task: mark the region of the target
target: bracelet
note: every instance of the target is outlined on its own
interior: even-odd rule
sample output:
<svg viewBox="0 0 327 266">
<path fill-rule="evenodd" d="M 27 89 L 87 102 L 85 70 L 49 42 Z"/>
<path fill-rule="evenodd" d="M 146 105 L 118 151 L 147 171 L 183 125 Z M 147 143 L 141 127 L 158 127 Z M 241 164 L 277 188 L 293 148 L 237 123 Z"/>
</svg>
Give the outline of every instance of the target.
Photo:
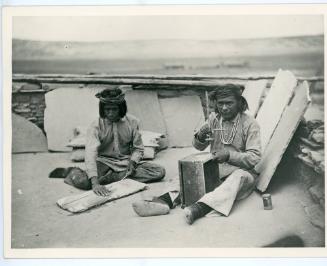
<svg viewBox="0 0 327 266">
<path fill-rule="evenodd" d="M 91 177 L 91 181 L 92 187 L 94 185 L 98 185 L 99 183 L 98 177 L 97 176 L 93 176 Z"/>
<path fill-rule="evenodd" d="M 228 150 L 227 154 L 228 153 L 226 161 L 229 161 L 230 157 L 230 152 Z"/>
</svg>

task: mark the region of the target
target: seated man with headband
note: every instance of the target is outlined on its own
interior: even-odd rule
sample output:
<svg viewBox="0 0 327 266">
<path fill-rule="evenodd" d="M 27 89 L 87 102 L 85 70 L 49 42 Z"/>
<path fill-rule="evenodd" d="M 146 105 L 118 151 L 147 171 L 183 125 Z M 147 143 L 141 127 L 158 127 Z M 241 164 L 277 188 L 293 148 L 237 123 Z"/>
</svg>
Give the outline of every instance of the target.
<svg viewBox="0 0 327 266">
<path fill-rule="evenodd" d="M 123 92 L 118 88 L 113 89 L 107 89 L 95 95 L 99 100 L 99 118 L 91 124 L 87 132 L 85 156 L 86 174 L 74 174 L 73 170 L 65 177 L 65 182 L 70 184 L 78 188 L 86 190 L 92 189 L 97 195 L 106 196 L 110 193 L 104 185 L 121 180 L 125 178 L 131 178 L 137 181 L 148 183 L 151 182 L 160 181 L 165 175 L 165 169 L 158 165 L 151 163 L 141 161 L 144 153 L 144 148 L 139 130 L 139 123 L 137 119 L 131 115 L 127 114 L 127 106 Z"/>
<path fill-rule="evenodd" d="M 187 224 L 191 224 L 196 220 L 204 216 L 208 213 L 213 210 L 222 215 L 228 216 L 235 201 L 246 198 L 251 194 L 255 187 L 258 175 L 254 169 L 255 165 L 260 161 L 261 157 L 260 128 L 258 124 L 254 118 L 244 112 L 248 107 L 247 101 L 242 95 L 242 87 L 237 85 L 228 84 L 214 90 L 210 96 L 211 101 L 215 103 L 215 112 L 211 113 L 208 119 L 194 135 L 193 146 L 198 150 L 202 151 L 210 145 L 210 151 L 219 164 L 219 177 L 222 182 L 215 190 L 206 194 L 195 203 L 185 208 L 184 212 Z M 156 203 L 160 208 L 164 203 L 169 209 L 177 205 L 176 196 L 172 197 L 173 193 L 166 193 L 150 204 L 153 210 Z M 140 216 L 144 215 L 138 210 L 142 210 L 150 203 L 144 202 L 138 202 L 134 204 L 134 209 Z M 151 215 L 151 211 L 147 211 L 146 215 Z"/>
</svg>

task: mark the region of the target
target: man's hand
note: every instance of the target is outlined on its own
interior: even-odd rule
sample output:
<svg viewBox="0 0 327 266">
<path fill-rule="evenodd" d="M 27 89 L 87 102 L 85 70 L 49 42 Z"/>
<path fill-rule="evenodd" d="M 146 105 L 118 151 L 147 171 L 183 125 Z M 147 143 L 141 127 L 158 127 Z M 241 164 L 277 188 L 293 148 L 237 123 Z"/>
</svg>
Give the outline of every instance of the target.
<svg viewBox="0 0 327 266">
<path fill-rule="evenodd" d="M 110 192 L 105 186 L 98 184 L 94 185 L 92 185 L 92 189 L 96 195 L 106 197 L 104 196 L 109 196 L 110 194 Z"/>
<path fill-rule="evenodd" d="M 135 161 L 131 160 L 130 160 L 128 165 L 126 175 L 125 174 L 126 178 L 128 176 L 133 176 L 135 174 L 137 166 L 137 163 Z"/>
<path fill-rule="evenodd" d="M 213 155 L 213 159 L 217 160 L 220 164 L 221 163 L 225 162 L 229 160 L 229 155 L 230 157 L 229 151 L 225 150 L 221 150 L 221 151 L 214 152 Z"/>
<path fill-rule="evenodd" d="M 204 142 L 210 137 L 211 133 L 211 132 L 208 126 L 205 126 L 201 128 L 197 134 L 197 137 L 200 142 Z"/>
<path fill-rule="evenodd" d="M 92 177 L 91 180 L 92 185 L 92 189 L 95 194 L 99 196 L 107 196 L 111 193 L 110 192 L 105 186 L 99 184 L 98 178 L 95 176 L 96 177 Z"/>
</svg>

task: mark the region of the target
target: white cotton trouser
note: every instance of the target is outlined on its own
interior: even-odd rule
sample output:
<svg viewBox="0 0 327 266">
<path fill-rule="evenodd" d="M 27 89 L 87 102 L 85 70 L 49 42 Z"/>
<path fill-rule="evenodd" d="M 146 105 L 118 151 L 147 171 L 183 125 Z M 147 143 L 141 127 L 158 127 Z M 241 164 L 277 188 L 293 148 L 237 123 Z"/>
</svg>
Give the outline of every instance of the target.
<svg viewBox="0 0 327 266">
<path fill-rule="evenodd" d="M 204 203 L 216 211 L 226 216 L 228 216 L 234 204 L 235 200 L 239 200 L 243 199 L 247 197 L 251 194 L 254 189 L 256 184 L 256 180 L 253 175 L 246 171 L 241 169 L 237 169 L 229 175 L 223 183 L 213 191 L 206 194 L 198 201 Z"/>
</svg>

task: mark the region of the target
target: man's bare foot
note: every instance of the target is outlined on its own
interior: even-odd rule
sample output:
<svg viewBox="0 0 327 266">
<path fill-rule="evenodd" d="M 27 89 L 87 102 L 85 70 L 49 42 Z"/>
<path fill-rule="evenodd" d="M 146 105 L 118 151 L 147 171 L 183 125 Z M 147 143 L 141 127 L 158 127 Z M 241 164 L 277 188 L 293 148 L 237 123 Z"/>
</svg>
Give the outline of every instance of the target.
<svg viewBox="0 0 327 266">
<path fill-rule="evenodd" d="M 192 212 L 192 209 L 188 207 L 187 206 L 184 210 L 184 214 L 186 222 L 190 225 L 193 224 L 194 220 L 194 216 Z"/>
</svg>

